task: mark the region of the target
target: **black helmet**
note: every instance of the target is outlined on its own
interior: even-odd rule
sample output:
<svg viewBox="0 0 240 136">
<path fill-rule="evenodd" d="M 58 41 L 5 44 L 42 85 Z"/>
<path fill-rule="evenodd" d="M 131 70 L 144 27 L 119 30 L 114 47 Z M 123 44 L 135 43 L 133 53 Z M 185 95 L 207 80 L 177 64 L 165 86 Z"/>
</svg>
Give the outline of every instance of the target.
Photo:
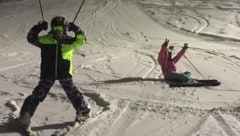
<svg viewBox="0 0 240 136">
<path fill-rule="evenodd" d="M 51 21 L 51 27 L 53 31 L 54 26 L 63 26 L 63 32 L 66 33 L 67 27 L 67 22 L 66 22 L 64 17 L 60 16 L 56 16 L 58 17 L 54 17 Z"/>
<path fill-rule="evenodd" d="M 61 16 L 56 16 L 58 17 L 54 17 L 51 21 L 51 27 L 56 26 L 64 26 L 65 28 L 66 25 L 65 18 Z"/>
</svg>

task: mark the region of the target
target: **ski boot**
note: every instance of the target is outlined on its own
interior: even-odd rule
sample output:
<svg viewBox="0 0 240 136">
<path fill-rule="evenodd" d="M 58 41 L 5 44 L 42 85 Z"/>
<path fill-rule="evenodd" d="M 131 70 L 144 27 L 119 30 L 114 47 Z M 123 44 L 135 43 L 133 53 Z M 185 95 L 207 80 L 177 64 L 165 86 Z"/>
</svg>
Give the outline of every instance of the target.
<svg viewBox="0 0 240 136">
<path fill-rule="evenodd" d="M 31 115 L 28 113 L 26 113 L 22 116 L 21 116 L 17 119 L 21 128 L 26 132 L 28 136 L 37 136 L 37 134 L 33 131 L 32 130 L 30 125 L 31 121 Z"/>
<path fill-rule="evenodd" d="M 68 131 L 70 132 L 75 130 L 81 127 L 84 123 L 89 117 L 89 114 L 90 110 L 88 107 L 87 109 L 79 112 L 78 111 L 74 122 L 73 125 L 69 126 L 68 127 Z"/>
</svg>

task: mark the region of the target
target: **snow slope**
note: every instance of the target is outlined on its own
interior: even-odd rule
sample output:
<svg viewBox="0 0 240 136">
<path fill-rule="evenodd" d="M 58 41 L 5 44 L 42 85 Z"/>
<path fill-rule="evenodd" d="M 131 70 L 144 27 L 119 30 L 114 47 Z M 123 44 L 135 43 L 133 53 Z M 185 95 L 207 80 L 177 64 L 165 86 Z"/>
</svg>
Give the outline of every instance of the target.
<svg viewBox="0 0 240 136">
<path fill-rule="evenodd" d="M 86 1 L 76 22 L 85 32 L 87 36 L 87 43 L 82 47 L 76 50 L 74 61 L 74 81 L 88 101 L 91 108 L 91 118 L 78 130 L 68 135 L 71 136 L 210 136 L 240 136 L 240 85 L 238 79 L 240 79 L 240 48 L 239 44 L 240 26 L 240 2 L 236 0 L 223 1 L 219 0 L 103 0 L 86 0 Z M 21 131 L 8 121 L 10 116 L 18 113 L 25 98 L 29 95 L 39 81 L 39 70 L 40 58 L 39 49 L 27 43 L 26 36 L 30 28 L 41 20 L 41 16 L 38 1 L 26 0 L 0 0 L 0 59 L 0 102 L 0 136 L 18 136 L 22 135 Z M 189 88 L 170 88 L 161 80 L 162 74 L 156 59 L 162 43 L 166 38 L 170 40 L 170 44 L 175 46 L 176 52 L 181 49 L 185 42 L 189 43 L 189 48 L 186 55 L 204 76 L 203 78 L 189 63 L 184 57 L 178 64 L 178 72 L 190 71 L 195 78 L 217 79 L 222 82 L 221 86 L 215 87 Z M 60 85 L 56 82 L 45 101 L 41 103 L 32 119 L 32 127 L 42 136 L 49 136 L 57 130 L 63 128 L 75 118 L 75 111 L 67 99 Z M 45 18 L 48 22 L 55 16 L 61 15 L 72 21 L 81 1 L 75 0 L 42 0 Z"/>
</svg>

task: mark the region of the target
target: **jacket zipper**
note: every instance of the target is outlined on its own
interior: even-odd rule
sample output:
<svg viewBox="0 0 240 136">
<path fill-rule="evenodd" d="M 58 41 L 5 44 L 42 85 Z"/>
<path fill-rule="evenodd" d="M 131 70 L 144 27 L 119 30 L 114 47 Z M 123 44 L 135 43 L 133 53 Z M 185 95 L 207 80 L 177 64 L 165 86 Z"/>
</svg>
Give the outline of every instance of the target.
<svg viewBox="0 0 240 136">
<path fill-rule="evenodd" d="M 58 51 L 59 41 L 57 41 L 56 53 L 55 64 L 55 79 L 57 79 L 57 74 L 58 72 L 57 68 L 58 70 L 58 65 L 57 67 L 58 63 Z"/>
</svg>

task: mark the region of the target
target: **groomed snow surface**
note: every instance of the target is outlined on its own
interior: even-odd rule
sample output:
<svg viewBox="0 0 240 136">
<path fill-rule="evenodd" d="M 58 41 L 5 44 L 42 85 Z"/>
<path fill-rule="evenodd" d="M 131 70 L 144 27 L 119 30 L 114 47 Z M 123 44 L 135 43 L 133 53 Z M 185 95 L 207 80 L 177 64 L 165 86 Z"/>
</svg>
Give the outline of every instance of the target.
<svg viewBox="0 0 240 136">
<path fill-rule="evenodd" d="M 240 43 L 240 0 L 220 0 L 86 0 L 84 5 L 75 23 L 86 33 L 87 43 L 76 50 L 74 60 L 74 82 L 86 98 L 91 108 L 91 117 L 81 128 L 67 135 L 70 136 L 240 136 Z M 30 94 L 39 81 L 40 50 L 27 42 L 26 35 L 32 26 L 42 20 L 37 0 L 0 0 L 0 102 L 0 136 L 20 136 L 24 135 L 19 129 L 9 121 L 12 115 L 18 115 L 24 100 Z M 193 68 L 186 58 L 182 58 L 178 64 L 178 72 L 190 71 L 195 79 L 218 79 L 222 84 L 216 87 L 186 88 L 170 88 L 162 79 L 162 73 L 156 59 L 162 43 L 166 38 L 170 40 L 170 45 L 175 45 L 175 53 L 180 50 L 184 43 L 189 43 L 190 48 L 186 51 L 186 57 L 197 67 L 201 74 Z M 49 136 L 58 130 L 62 129 L 75 118 L 75 112 L 57 80 L 45 101 L 41 103 L 32 119 L 32 128 L 41 136 Z M 53 17 L 61 15 L 72 21 L 81 3 L 81 0 L 42 0 L 43 11 L 45 19 L 49 22 Z M 46 34 L 46 30 L 40 34 Z"/>
</svg>

